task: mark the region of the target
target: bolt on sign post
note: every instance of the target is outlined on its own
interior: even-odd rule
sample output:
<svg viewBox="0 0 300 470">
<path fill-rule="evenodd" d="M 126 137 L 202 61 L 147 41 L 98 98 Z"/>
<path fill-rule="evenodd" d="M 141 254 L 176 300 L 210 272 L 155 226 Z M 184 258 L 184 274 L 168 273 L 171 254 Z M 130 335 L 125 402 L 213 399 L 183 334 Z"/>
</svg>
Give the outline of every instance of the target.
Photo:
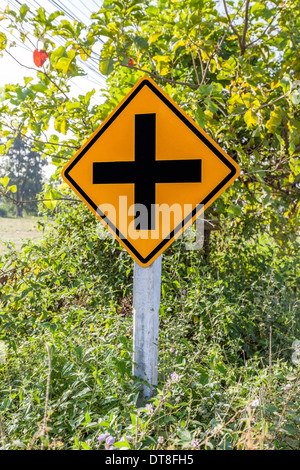
<svg viewBox="0 0 300 470">
<path fill-rule="evenodd" d="M 161 255 L 238 176 L 240 169 L 233 159 L 228 155 L 150 78 L 141 78 L 128 94 L 84 144 L 63 169 L 62 176 L 65 181 L 135 260 L 134 273 L 134 375 L 147 380 L 150 387 L 144 386 L 144 395 L 149 396 L 157 380 L 158 332 L 158 315 L 160 298 L 161 268 Z"/>
</svg>

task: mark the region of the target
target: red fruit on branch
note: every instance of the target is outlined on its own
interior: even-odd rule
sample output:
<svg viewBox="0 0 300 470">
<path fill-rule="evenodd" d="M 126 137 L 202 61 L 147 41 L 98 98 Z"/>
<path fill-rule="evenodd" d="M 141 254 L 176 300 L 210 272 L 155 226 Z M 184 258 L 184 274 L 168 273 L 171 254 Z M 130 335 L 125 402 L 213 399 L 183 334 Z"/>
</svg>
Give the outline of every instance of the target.
<svg viewBox="0 0 300 470">
<path fill-rule="evenodd" d="M 47 52 L 44 50 L 40 50 L 35 49 L 33 53 L 33 57 L 34 63 L 37 67 L 41 67 L 45 62 L 47 60 L 48 56 Z"/>
<path fill-rule="evenodd" d="M 133 66 L 135 62 L 134 61 L 131 57 L 128 63 L 129 66 Z"/>
</svg>

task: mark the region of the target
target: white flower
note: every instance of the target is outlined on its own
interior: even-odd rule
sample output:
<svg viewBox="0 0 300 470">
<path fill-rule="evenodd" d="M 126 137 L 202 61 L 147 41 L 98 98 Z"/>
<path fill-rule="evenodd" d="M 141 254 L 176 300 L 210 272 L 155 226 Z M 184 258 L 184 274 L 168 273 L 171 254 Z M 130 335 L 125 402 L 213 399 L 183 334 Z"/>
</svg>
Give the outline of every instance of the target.
<svg viewBox="0 0 300 470">
<path fill-rule="evenodd" d="M 179 381 L 179 377 L 177 373 L 175 372 L 174 371 L 171 375 L 171 379 L 174 383 L 175 382 Z"/>
<path fill-rule="evenodd" d="M 251 404 L 252 407 L 257 407 L 259 404 L 259 399 L 254 399 Z"/>
<path fill-rule="evenodd" d="M 153 408 L 151 404 L 146 404 L 145 408 L 149 413 L 150 414 L 154 413 L 153 412 Z"/>
</svg>

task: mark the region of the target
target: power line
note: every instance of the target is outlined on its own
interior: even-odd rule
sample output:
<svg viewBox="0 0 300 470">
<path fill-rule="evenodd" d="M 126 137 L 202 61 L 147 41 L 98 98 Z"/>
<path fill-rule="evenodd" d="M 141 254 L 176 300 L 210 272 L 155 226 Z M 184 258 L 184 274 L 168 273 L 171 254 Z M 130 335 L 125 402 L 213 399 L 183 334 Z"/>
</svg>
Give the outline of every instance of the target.
<svg viewBox="0 0 300 470">
<path fill-rule="evenodd" d="M 100 8 L 96 1 L 94 0 L 91 1 L 96 5 L 99 10 Z"/>
<path fill-rule="evenodd" d="M 81 77 L 95 85 L 99 85 L 99 81 L 105 84 L 105 79 L 99 70 L 98 66 L 93 63 L 84 61 L 78 56 L 78 61 L 80 65 L 86 73 L 88 75 L 84 77 Z M 48 0 L 48 4 L 52 5 L 56 11 L 56 9 L 63 12 L 67 18 L 74 20 L 74 21 L 83 23 L 75 13 L 71 12 L 68 6 L 59 4 L 54 0 Z M 44 3 L 43 7 L 37 0 L 27 1 L 27 5 L 32 9 L 28 13 L 33 17 L 35 16 L 33 12 L 38 10 L 38 8 L 42 7 L 46 9 Z M 21 4 L 21 2 L 17 0 L 11 0 L 12 6 L 18 11 Z M 21 47 L 25 48 L 29 51 L 32 51 L 27 45 L 22 43 L 18 38 L 14 38 Z M 65 45 L 65 40 L 58 36 L 55 39 L 58 45 Z M 75 7 L 78 12 L 83 16 L 90 22 L 91 19 L 85 14 L 77 7 Z M 59 24 L 59 20 L 55 19 L 53 23 L 57 26 Z M 34 38 L 33 32 L 33 28 L 32 31 L 28 24 L 29 31 Z M 88 10 L 91 16 L 92 11 L 86 6 L 86 10 Z M 95 63 L 96 59 L 92 57 L 89 58 Z M 99 40 L 103 43 L 105 42 L 101 39 Z M 30 40 L 29 36 L 28 38 L 29 42 Z M 71 7 L 74 8 L 74 5 Z"/>
</svg>

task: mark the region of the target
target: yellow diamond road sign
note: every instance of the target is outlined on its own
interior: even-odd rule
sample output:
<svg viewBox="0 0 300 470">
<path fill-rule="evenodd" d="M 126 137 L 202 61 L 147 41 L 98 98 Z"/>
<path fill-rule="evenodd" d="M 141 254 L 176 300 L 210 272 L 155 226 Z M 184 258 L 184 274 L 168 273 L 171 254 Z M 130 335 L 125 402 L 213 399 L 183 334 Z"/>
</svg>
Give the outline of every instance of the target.
<svg viewBox="0 0 300 470">
<path fill-rule="evenodd" d="M 141 266 L 148 266 L 238 177 L 240 170 L 237 164 L 160 88 L 149 78 L 140 79 L 129 93 L 66 165 L 62 172 L 63 178 L 75 192 Z"/>
</svg>

